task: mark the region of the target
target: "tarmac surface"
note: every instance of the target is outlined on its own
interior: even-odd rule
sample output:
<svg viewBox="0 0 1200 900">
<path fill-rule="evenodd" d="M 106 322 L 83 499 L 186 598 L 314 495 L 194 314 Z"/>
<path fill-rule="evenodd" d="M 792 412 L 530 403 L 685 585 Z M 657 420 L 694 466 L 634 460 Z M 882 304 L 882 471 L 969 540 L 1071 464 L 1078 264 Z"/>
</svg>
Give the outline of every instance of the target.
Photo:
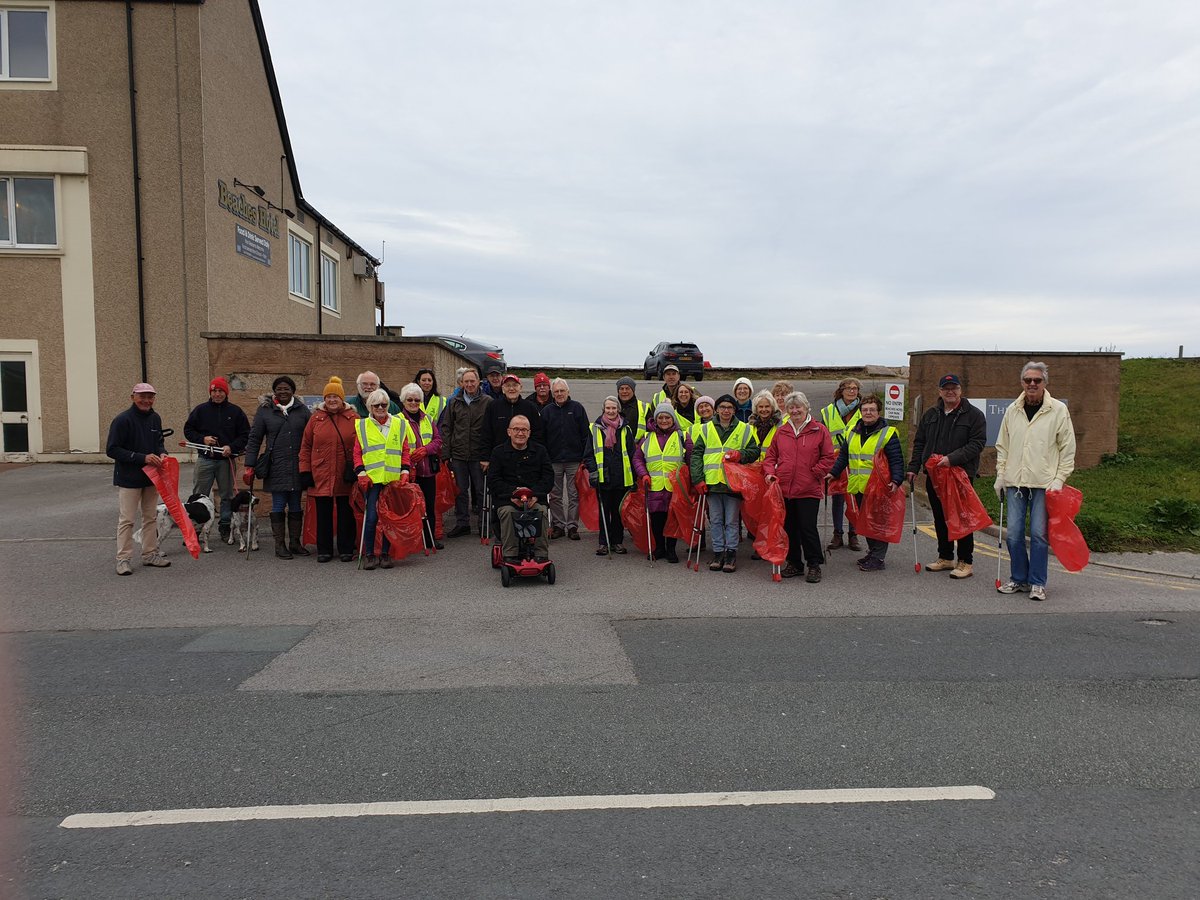
<svg viewBox="0 0 1200 900">
<path fill-rule="evenodd" d="M 820 584 L 771 580 L 769 564 L 750 560 L 747 543 L 734 576 L 626 557 L 595 557 L 596 535 L 551 544 L 559 582 L 526 582 L 504 590 L 477 535 L 452 540 L 441 554 L 408 558 L 391 571 L 360 572 L 351 564 L 275 560 L 266 541 L 249 558 L 224 545 L 194 561 L 177 545 L 167 547 L 173 566 L 114 575 L 115 491 L 108 466 L 35 465 L 0 472 L 0 648 L 17 682 L 18 795 L 7 807 L 20 856 L 9 882 L 32 896 L 380 896 L 519 897 L 540 896 L 1195 897 L 1200 878 L 1195 846 L 1200 834 L 1200 653 L 1200 567 L 1192 554 L 1100 555 L 1074 576 L 1052 563 L 1047 603 L 997 594 L 995 540 L 976 540 L 976 577 L 961 583 L 913 568 L 913 535 L 891 548 L 885 573 L 860 573 L 849 550 L 835 551 Z M 516 813 L 239 822 L 94 830 L 62 828 L 65 817 L 83 813 L 417 800 L 927 786 L 982 784 L 997 794 L 991 801 Z M 920 509 L 917 548 L 922 563 L 937 555 L 926 511 Z"/>
</svg>

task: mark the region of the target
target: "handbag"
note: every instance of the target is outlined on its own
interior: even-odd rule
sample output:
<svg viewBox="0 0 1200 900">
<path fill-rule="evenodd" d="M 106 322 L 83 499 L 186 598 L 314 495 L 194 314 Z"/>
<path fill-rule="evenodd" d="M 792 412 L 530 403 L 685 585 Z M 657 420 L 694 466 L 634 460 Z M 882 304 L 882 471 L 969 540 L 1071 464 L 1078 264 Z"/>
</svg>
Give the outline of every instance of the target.
<svg viewBox="0 0 1200 900">
<path fill-rule="evenodd" d="M 266 453 L 259 456 L 256 460 L 253 470 L 256 477 L 264 481 L 270 476 L 271 470 L 271 458 L 273 450 L 273 444 L 268 444 L 266 448 Z"/>
</svg>

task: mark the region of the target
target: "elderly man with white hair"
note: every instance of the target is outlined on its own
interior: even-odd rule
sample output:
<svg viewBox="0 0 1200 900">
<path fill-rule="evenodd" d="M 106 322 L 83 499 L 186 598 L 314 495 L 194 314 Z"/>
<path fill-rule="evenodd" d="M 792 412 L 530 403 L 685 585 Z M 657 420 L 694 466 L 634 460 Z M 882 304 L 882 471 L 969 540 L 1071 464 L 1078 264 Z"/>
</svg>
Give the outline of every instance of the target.
<svg viewBox="0 0 1200 900">
<path fill-rule="evenodd" d="M 1051 396 L 1047 389 L 1049 374 L 1045 363 L 1030 361 L 1021 370 L 1022 394 L 1006 410 L 996 442 L 996 491 L 1008 504 L 1007 544 L 1010 557 L 1010 579 L 997 590 L 1006 594 L 1029 591 L 1031 601 L 1046 600 L 1049 547 L 1047 527 L 1046 491 L 1059 491 L 1073 470 L 1076 444 L 1071 418 L 1065 404 Z M 1025 540 L 1026 514 L 1029 518 L 1030 547 L 1027 553 Z"/>
<path fill-rule="evenodd" d="M 567 537 L 571 540 L 579 540 L 578 525 L 579 504 L 575 478 L 581 464 L 594 473 L 596 465 L 592 451 L 590 422 L 584 407 L 578 402 L 570 398 L 568 384 L 562 377 L 551 380 L 552 402 L 546 405 L 541 412 L 545 443 L 550 456 L 554 474 L 554 487 L 550 498 L 551 538 Z"/>
<path fill-rule="evenodd" d="M 786 417 L 778 427 L 764 457 L 763 471 L 768 483 L 779 482 L 785 505 L 785 528 L 789 543 L 787 563 L 782 572 L 783 577 L 794 577 L 805 571 L 805 582 L 816 583 L 821 580 L 820 564 L 824 557 L 817 521 L 821 500 L 824 494 L 825 478 L 838 458 L 828 428 L 811 416 L 809 401 L 803 392 L 792 392 L 785 397 Z"/>
<path fill-rule="evenodd" d="M 361 419 L 372 415 L 367 403 L 368 398 L 374 390 L 382 389 L 389 394 L 389 404 L 388 413 L 395 416 L 401 412 L 401 407 L 386 389 L 378 375 L 370 370 L 358 374 L 356 381 L 357 395 L 346 397 L 346 403 L 357 412 Z"/>
</svg>

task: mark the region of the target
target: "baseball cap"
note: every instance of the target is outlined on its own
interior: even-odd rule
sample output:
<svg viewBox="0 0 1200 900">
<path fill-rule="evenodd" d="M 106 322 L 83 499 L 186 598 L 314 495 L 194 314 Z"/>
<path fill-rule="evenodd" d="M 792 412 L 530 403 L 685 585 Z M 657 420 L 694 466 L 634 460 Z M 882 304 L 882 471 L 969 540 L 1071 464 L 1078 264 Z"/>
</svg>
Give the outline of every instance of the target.
<svg viewBox="0 0 1200 900">
<path fill-rule="evenodd" d="M 499 366 L 495 365 L 488 367 L 485 373 L 486 375 L 497 374 L 501 374 L 501 370 Z"/>
<path fill-rule="evenodd" d="M 670 364 L 663 368 L 663 372 L 671 371 L 680 372 L 679 367 L 673 364 Z"/>
<path fill-rule="evenodd" d="M 509 381 L 514 381 L 519 387 L 521 384 L 520 378 L 513 374 L 509 373 L 502 378 L 501 383 L 503 384 Z"/>
<path fill-rule="evenodd" d="M 154 387 L 148 383 L 136 383 L 131 392 L 135 394 L 142 393 L 156 394 L 157 393 Z"/>
<path fill-rule="evenodd" d="M 939 382 L 939 389 L 952 385 L 962 386 L 959 376 L 953 373 L 949 373 L 942 376 Z"/>
</svg>

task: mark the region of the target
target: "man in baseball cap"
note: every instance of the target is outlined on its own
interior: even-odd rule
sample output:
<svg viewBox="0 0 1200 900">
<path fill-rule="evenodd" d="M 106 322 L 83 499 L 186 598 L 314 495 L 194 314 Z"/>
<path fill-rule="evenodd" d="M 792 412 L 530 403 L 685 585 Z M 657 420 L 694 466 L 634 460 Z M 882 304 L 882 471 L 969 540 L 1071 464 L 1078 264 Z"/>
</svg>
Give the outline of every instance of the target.
<svg viewBox="0 0 1200 900">
<path fill-rule="evenodd" d="M 229 542 L 232 514 L 232 501 L 234 493 L 233 460 L 245 450 L 250 428 L 247 416 L 241 408 L 228 400 L 229 385 L 225 378 L 217 376 L 209 383 L 209 400 L 192 408 L 184 427 L 185 438 L 191 443 L 202 444 L 211 449 L 198 452 L 194 475 L 193 493 L 209 495 L 213 482 L 217 483 L 220 499 L 219 531 L 222 542 Z"/>
<path fill-rule="evenodd" d="M 508 426 L 513 416 L 522 415 L 530 420 L 531 440 L 535 443 L 545 446 L 540 410 L 535 403 L 521 396 L 521 378 L 510 372 L 500 378 L 500 391 L 488 408 L 484 428 L 484 446 L 489 457 L 492 449 L 509 441 Z"/>
<path fill-rule="evenodd" d="M 494 398 L 499 398 L 502 394 L 501 386 L 503 374 L 501 368 L 497 365 L 492 365 L 487 367 L 484 374 L 486 379 L 482 385 L 482 389 L 485 394 Z"/>
<path fill-rule="evenodd" d="M 661 403 L 665 401 L 673 404 L 676 390 L 681 379 L 680 369 L 674 364 L 670 364 L 663 368 L 662 376 L 664 383 L 662 388 L 651 397 L 650 404 L 651 408 L 655 408 Z"/>
<path fill-rule="evenodd" d="M 158 552 L 156 517 L 158 494 L 151 480 L 142 470 L 145 465 L 160 467 L 166 454 L 163 438 L 161 418 L 153 409 L 157 392 L 151 384 L 143 382 L 133 385 L 130 407 L 116 416 L 110 425 L 106 447 L 107 455 L 115 461 L 113 482 L 118 488 L 119 513 L 117 535 L 117 575 L 132 575 L 133 538 L 135 518 L 140 520 L 142 531 L 142 566 L 167 567 L 171 563 Z"/>
<path fill-rule="evenodd" d="M 910 459 L 907 468 L 908 481 L 915 487 L 915 477 L 923 471 L 926 462 L 932 454 L 941 456 L 938 466 L 963 468 L 971 480 L 978 475 L 980 454 L 986 442 L 986 420 L 983 412 L 965 400 L 960 375 L 947 372 L 938 381 L 939 401 L 924 413 L 915 431 Z M 973 534 L 969 534 L 955 542 L 949 540 L 945 514 L 932 482 L 927 475 L 926 488 L 938 540 L 938 560 L 923 567 L 926 572 L 949 572 L 952 579 L 971 578 L 973 561 Z M 957 563 L 954 557 L 957 543 Z"/>
</svg>

